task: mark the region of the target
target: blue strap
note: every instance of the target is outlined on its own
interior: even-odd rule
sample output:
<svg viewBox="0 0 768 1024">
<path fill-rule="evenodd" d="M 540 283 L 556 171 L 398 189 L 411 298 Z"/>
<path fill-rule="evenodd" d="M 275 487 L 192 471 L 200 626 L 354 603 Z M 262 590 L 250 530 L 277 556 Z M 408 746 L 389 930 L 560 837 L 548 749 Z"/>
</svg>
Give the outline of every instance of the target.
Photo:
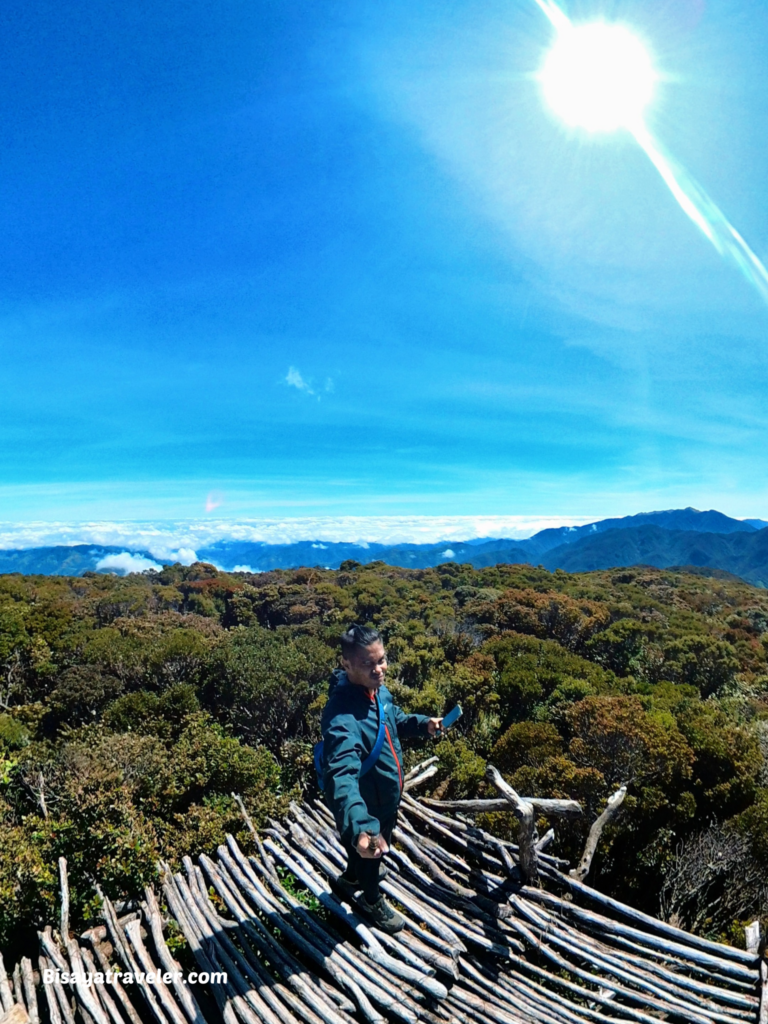
<svg viewBox="0 0 768 1024">
<path fill-rule="evenodd" d="M 373 768 L 377 761 L 381 753 L 385 738 L 386 721 L 385 716 L 385 710 L 380 701 L 378 693 L 376 693 L 376 700 L 378 712 L 379 724 L 378 732 L 374 746 L 371 752 L 368 756 L 362 763 L 360 773 L 361 777 Z"/>
<path fill-rule="evenodd" d="M 360 777 L 368 773 L 375 765 L 381 753 L 385 741 L 386 723 L 385 713 L 387 708 L 381 704 L 378 692 L 376 698 L 379 725 L 376 740 L 370 754 L 361 762 Z M 323 759 L 324 741 L 322 740 L 314 745 L 314 763 L 320 789 L 324 790 L 323 779 Z"/>
</svg>

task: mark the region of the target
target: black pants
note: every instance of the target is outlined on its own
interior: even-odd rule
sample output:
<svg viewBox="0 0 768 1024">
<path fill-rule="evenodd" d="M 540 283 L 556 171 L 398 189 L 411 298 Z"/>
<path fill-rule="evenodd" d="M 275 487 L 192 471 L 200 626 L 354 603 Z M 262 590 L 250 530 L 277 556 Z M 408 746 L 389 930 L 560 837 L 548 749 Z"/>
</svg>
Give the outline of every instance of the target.
<svg viewBox="0 0 768 1024">
<path fill-rule="evenodd" d="M 347 853 L 348 861 L 344 876 L 348 881 L 357 881 L 362 889 L 366 900 L 370 904 L 376 903 L 380 895 L 378 876 L 382 858 L 363 858 L 350 843 L 344 842 L 344 847 Z M 389 845 L 391 845 L 392 832 L 396 824 L 397 818 L 397 811 L 392 817 L 380 819 L 381 834 Z"/>
</svg>

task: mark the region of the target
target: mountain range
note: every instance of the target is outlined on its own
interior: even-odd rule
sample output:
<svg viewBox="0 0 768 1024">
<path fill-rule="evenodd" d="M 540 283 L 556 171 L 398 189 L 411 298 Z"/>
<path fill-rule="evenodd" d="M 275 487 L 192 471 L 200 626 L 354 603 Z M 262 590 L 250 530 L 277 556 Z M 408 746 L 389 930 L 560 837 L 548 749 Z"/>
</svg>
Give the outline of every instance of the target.
<svg viewBox="0 0 768 1024">
<path fill-rule="evenodd" d="M 210 562 L 225 570 L 258 572 L 306 565 L 337 568 L 346 560 L 368 563 L 375 561 L 411 568 L 424 568 L 447 562 L 469 563 L 478 568 L 500 563 L 530 563 L 571 573 L 642 564 L 665 568 L 692 568 L 730 573 L 761 587 L 768 587 L 768 522 L 759 519 L 737 520 L 714 510 L 704 511 L 686 508 L 602 520 L 582 526 L 546 529 L 525 540 L 497 539 L 471 539 L 463 542 L 417 543 L 395 545 L 304 541 L 288 544 L 230 541 L 217 542 L 197 551 L 198 560 Z M 0 550 L 0 573 L 14 572 L 49 575 L 82 575 L 85 571 L 120 572 L 146 569 L 168 563 L 144 550 L 90 545 Z"/>
</svg>

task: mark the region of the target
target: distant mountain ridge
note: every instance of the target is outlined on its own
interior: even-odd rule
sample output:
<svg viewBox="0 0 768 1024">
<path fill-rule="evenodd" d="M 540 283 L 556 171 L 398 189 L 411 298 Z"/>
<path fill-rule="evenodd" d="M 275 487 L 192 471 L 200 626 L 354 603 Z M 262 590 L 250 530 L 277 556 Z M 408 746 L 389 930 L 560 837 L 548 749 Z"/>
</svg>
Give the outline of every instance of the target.
<svg viewBox="0 0 768 1024">
<path fill-rule="evenodd" d="M 663 568 L 687 566 L 731 573 L 759 586 L 768 587 L 768 522 L 756 519 L 738 521 L 715 510 L 704 511 L 688 508 L 647 513 L 599 521 L 582 526 L 546 529 L 525 540 L 475 538 L 460 542 L 385 544 L 306 541 L 283 544 L 223 540 L 198 550 L 198 558 L 228 571 L 264 571 L 301 566 L 339 567 L 346 560 L 368 563 L 376 560 L 408 568 L 425 568 L 447 562 L 469 563 L 478 569 L 500 563 L 530 563 L 573 573 L 642 564 Z M 16 572 L 46 575 L 80 575 L 88 571 L 108 572 L 140 567 L 142 561 L 169 564 L 142 549 L 90 545 L 0 550 L 0 573 Z"/>
</svg>

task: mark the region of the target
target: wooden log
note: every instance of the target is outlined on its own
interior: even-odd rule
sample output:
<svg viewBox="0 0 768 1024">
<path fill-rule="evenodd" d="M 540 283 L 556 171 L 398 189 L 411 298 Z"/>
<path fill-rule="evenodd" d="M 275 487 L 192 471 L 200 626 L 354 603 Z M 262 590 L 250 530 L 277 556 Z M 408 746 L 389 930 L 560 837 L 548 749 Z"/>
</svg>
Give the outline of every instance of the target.
<svg viewBox="0 0 768 1024">
<path fill-rule="evenodd" d="M 648 950 L 634 944 L 629 944 L 632 957 L 626 957 L 622 951 L 627 944 L 617 941 L 617 936 L 610 936 L 611 946 L 594 938 L 588 931 L 579 931 L 565 922 L 562 905 L 553 915 L 536 905 L 536 911 L 532 901 L 525 901 L 524 913 L 535 915 L 541 926 L 547 930 L 559 930 L 574 937 L 581 945 L 618 956 L 632 968 L 636 967 L 659 978 L 664 984 L 674 990 L 682 990 L 686 993 L 695 993 L 708 1005 L 724 1005 L 735 1008 L 746 1018 L 752 1021 L 758 1000 L 752 996 L 711 985 L 693 978 L 688 978 L 683 972 L 684 967 L 693 968 L 691 964 L 684 965 L 679 959 L 674 961 L 673 971 L 650 959 Z"/>
<path fill-rule="evenodd" d="M 545 1024 L 573 1024 L 559 1012 L 559 1008 L 552 1007 L 550 1002 L 518 996 L 513 1000 L 509 991 L 498 984 L 493 984 L 480 972 L 474 969 L 471 964 L 463 959 L 461 986 L 485 999 L 490 996 L 494 1004 L 509 1012 L 525 1013 L 527 1019 Z M 579 1021 L 574 1016 L 573 1021 Z"/>
<path fill-rule="evenodd" d="M 232 796 L 237 803 L 246 824 L 253 838 L 260 855 L 266 866 L 276 877 L 277 874 L 274 863 L 264 849 L 262 841 L 241 797 L 233 792 Z"/>
<path fill-rule="evenodd" d="M 236 926 L 231 928 L 218 914 L 211 903 L 207 892 L 196 872 L 190 870 L 191 865 L 186 862 L 187 881 L 196 903 L 195 909 L 199 912 L 203 925 L 209 929 L 208 938 L 220 946 L 222 956 L 227 958 L 224 962 L 235 966 L 234 981 L 242 995 L 265 1024 L 297 1024 L 302 1017 L 308 1024 L 321 1024 L 321 1019 L 311 1008 L 302 1006 L 299 1001 L 294 1001 L 291 1008 L 282 1001 L 287 991 L 263 970 L 245 937 Z M 230 936 L 239 938 L 243 953 L 235 946 Z M 298 1017 L 294 1016 L 292 1009 L 298 1010 Z M 341 1021 L 341 1017 L 336 1015 L 335 1021 Z"/>
<path fill-rule="evenodd" d="M 656 1019 L 645 1013 L 645 1009 L 652 1010 L 665 1014 L 682 1017 L 689 1024 L 709 1024 L 711 1018 L 698 1012 L 693 1012 L 686 1007 L 676 1010 L 674 1004 L 647 993 L 640 993 L 606 977 L 602 977 L 580 967 L 571 960 L 567 959 L 550 947 L 549 943 L 539 940 L 521 920 L 510 919 L 510 925 L 526 938 L 530 945 L 553 963 L 559 970 L 563 970 L 597 987 L 599 991 L 593 994 L 594 1001 L 600 1001 L 601 991 L 603 1002 L 610 1001 L 607 993 L 611 991 L 622 998 L 625 1011 L 631 1008 L 626 1003 L 639 1003 L 644 1009 L 640 1013 L 647 1023 L 652 1022 Z"/>
<path fill-rule="evenodd" d="M 154 975 L 154 983 L 153 987 L 166 1014 L 174 1024 L 187 1024 L 186 1016 L 177 1004 L 171 992 L 162 977 L 162 968 L 158 969 L 151 959 L 142 939 L 140 927 L 138 920 L 134 920 L 125 925 L 125 932 L 129 939 L 139 965 L 143 968 L 147 975 Z M 145 983 L 150 986 L 148 979 Z"/>
<path fill-rule="evenodd" d="M 595 1021 L 605 1023 L 607 1015 L 572 1000 L 568 1000 L 553 988 L 549 988 L 532 978 L 525 976 L 521 971 L 509 972 L 498 972 L 492 975 L 487 966 L 473 959 L 473 964 L 478 971 L 487 975 L 502 989 L 516 996 L 521 994 L 534 1001 L 557 1009 L 569 1024 L 586 1021 Z"/>
<path fill-rule="evenodd" d="M 595 903 L 640 926 L 642 930 L 631 929 L 633 936 L 648 944 L 651 937 L 655 935 L 672 940 L 675 950 L 691 957 L 691 950 L 698 950 L 707 954 L 707 958 L 696 961 L 722 970 L 747 980 L 751 978 L 753 985 L 756 969 L 754 957 L 741 950 L 705 939 L 682 930 L 626 905 L 582 883 L 573 877 L 551 869 L 546 869 L 547 876 L 590 902 Z M 669 942 L 655 944 L 657 948 L 664 949 L 671 948 Z M 525 893 L 535 898 L 534 893 Z"/>
<path fill-rule="evenodd" d="M 410 1015 L 409 1019 L 415 1021 L 420 1017 L 428 1021 L 434 1016 L 423 1007 L 423 995 L 404 984 L 401 979 L 391 976 L 377 963 L 366 962 L 355 948 L 339 937 L 328 923 L 321 927 L 292 896 L 267 875 L 262 866 L 254 859 L 253 866 L 276 892 L 280 901 L 284 901 L 300 919 L 297 923 L 306 923 L 308 934 L 321 943 L 322 951 L 330 956 L 338 968 L 367 990 L 369 995 L 392 1014 L 403 1017 L 404 1011 Z M 263 890 L 258 880 L 253 878 L 249 864 L 248 869 L 252 881 L 263 895 Z M 228 843 L 234 853 L 238 852 L 233 838 L 228 836 Z M 435 1017 L 434 1024 L 442 1023 Z"/>
<path fill-rule="evenodd" d="M 54 992 L 65 1024 L 75 1024 L 75 1020 L 72 1006 L 62 985 L 57 976 L 55 974 L 53 984 Z"/>
<path fill-rule="evenodd" d="M 435 755 L 430 757 L 416 765 L 405 774 L 404 781 L 407 782 L 421 774 L 426 769 L 435 764 L 439 761 L 439 757 Z"/>
<path fill-rule="evenodd" d="M 30 1018 L 26 1010 L 23 1005 L 16 1003 L 0 1017 L 0 1024 L 29 1024 Z"/>
<path fill-rule="evenodd" d="M 597 944 L 588 945 L 574 930 L 566 931 L 550 919 L 543 919 L 531 908 L 525 906 L 525 902 L 513 897 L 515 907 L 528 919 L 541 943 L 545 941 L 560 947 L 564 952 L 588 961 L 592 968 L 602 968 L 606 973 L 657 999 L 669 1001 L 692 1020 L 698 1018 L 706 1018 L 726 1024 L 738 1024 L 743 1018 L 716 1006 L 710 1000 L 702 1000 L 698 1007 L 692 1003 L 690 994 L 679 987 L 650 977 L 631 962 L 625 963 L 607 948 L 600 949 Z"/>
<path fill-rule="evenodd" d="M 747 952 L 757 956 L 760 944 L 761 934 L 761 929 L 760 920 L 754 921 L 745 928 L 745 942 Z"/>
<path fill-rule="evenodd" d="M 103 984 L 94 983 L 92 987 L 95 998 L 101 1005 L 113 1024 L 124 1024 L 123 1018 L 109 991 L 110 986 L 106 983 L 106 976 Z M 94 977 L 98 972 L 92 953 L 85 947 L 81 947 L 80 952 L 85 969 Z"/>
<path fill-rule="evenodd" d="M 60 882 L 60 934 L 62 942 L 65 946 L 69 938 L 70 926 L 69 922 L 70 902 L 70 898 L 67 869 L 67 861 L 63 856 L 58 858 L 58 863 Z"/>
<path fill-rule="evenodd" d="M 160 1024 L 166 1024 L 167 1018 L 152 988 L 141 975 L 141 969 L 119 924 L 116 912 L 109 898 L 104 898 L 102 909 L 113 942 L 126 969 L 133 974 L 137 986 L 150 1010 Z"/>
<path fill-rule="evenodd" d="M 20 962 L 22 979 L 27 1010 L 32 1024 L 40 1024 L 40 1021 L 32 963 L 27 957 L 23 957 Z"/>
<path fill-rule="evenodd" d="M 125 989 L 113 972 L 110 985 L 128 1018 L 131 1024 L 142 1024 L 141 1019 Z M 105 948 L 105 944 L 96 940 L 95 936 L 100 929 L 93 929 L 89 937 L 94 955 L 102 971 L 105 975 L 112 970 Z M 114 948 L 108 943 L 106 949 L 112 952 Z"/>
<path fill-rule="evenodd" d="M 298 949 L 342 987 L 347 990 L 363 1015 L 372 1024 L 383 1024 L 384 1019 L 373 1007 L 364 990 L 352 976 L 339 965 L 326 947 L 318 948 L 312 940 L 314 935 L 300 932 L 276 910 L 266 891 L 258 880 L 246 877 L 224 847 L 220 847 L 218 853 L 221 862 L 220 870 L 223 875 L 232 874 L 257 910 Z M 254 920 L 253 925 L 260 923 Z"/>
<path fill-rule="evenodd" d="M 644 956 L 651 955 L 670 964 L 673 971 L 686 970 L 707 979 L 708 983 L 731 986 L 751 998 L 755 988 L 756 973 L 703 953 L 697 950 L 627 925 L 567 901 L 543 890 L 522 890 L 525 896 L 553 908 L 557 914 L 572 917 L 586 931 L 602 938 L 609 937 L 612 944 Z"/>
<path fill-rule="evenodd" d="M 236 960 L 230 956 L 232 945 L 224 930 L 220 928 L 215 932 L 207 920 L 202 907 L 198 902 L 197 893 L 190 887 L 182 876 L 177 874 L 174 878 L 179 891 L 184 899 L 189 916 L 194 920 L 210 954 L 221 966 L 226 973 L 227 981 L 222 987 L 231 994 L 232 1002 L 244 1024 L 279 1024 L 279 1020 L 246 979 L 240 969 L 242 957 L 236 950 Z M 219 987 L 212 984 L 211 989 Z"/>
<path fill-rule="evenodd" d="M 256 929 L 252 925 L 249 908 L 236 889 L 228 884 L 222 873 L 208 857 L 200 856 L 201 863 L 217 891 L 240 926 L 241 930 L 238 935 L 249 963 L 260 974 L 261 966 L 259 959 L 251 949 L 251 940 L 262 954 L 266 954 L 278 974 L 294 991 L 284 990 L 284 1000 L 298 1013 L 305 1016 L 296 998 L 312 1007 L 326 1024 L 348 1024 L 348 1017 L 337 1008 L 312 982 L 304 968 L 296 961 L 289 965 L 287 955 L 273 942 L 267 941 L 269 934 L 264 928 Z M 269 1002 L 269 990 L 261 992 L 265 1001 Z M 279 1012 L 277 1006 L 273 1005 L 274 1011 Z"/>
<path fill-rule="evenodd" d="M 541 839 L 537 842 L 536 847 L 537 851 L 539 854 L 554 840 L 555 836 L 554 829 L 550 828 Z"/>
<path fill-rule="evenodd" d="M 438 766 L 433 764 L 418 775 L 404 781 L 403 790 L 407 792 L 417 787 L 437 774 L 438 770 Z"/>
<path fill-rule="evenodd" d="M 456 958 L 467 949 L 454 934 L 437 920 L 421 903 L 400 891 L 395 895 L 383 883 L 382 888 L 385 893 L 397 899 L 405 909 L 402 913 L 408 930 L 414 934 L 422 944 L 427 943 L 438 952 L 422 958 L 432 964 L 432 956 L 438 956 L 433 965 L 450 974 L 454 974 Z M 326 861 L 323 867 L 329 877 L 335 880 L 346 865 L 345 855 L 338 844 L 331 845 L 333 838 L 324 822 L 306 803 L 301 809 L 292 803 L 291 808 L 300 823 L 311 831 L 313 842 L 304 850 L 310 858 L 323 865 L 324 859 L 320 854 L 324 850 L 335 858 L 333 867 Z M 428 927 L 426 931 L 410 918 L 409 913 Z M 398 938 L 405 939 L 405 932 Z M 328 844 L 323 840 L 327 834 Z M 454 967 L 443 961 L 450 961 Z"/>
<path fill-rule="evenodd" d="M 520 942 L 489 926 L 477 927 L 440 901 L 432 898 L 403 880 L 391 889 L 394 898 L 399 899 L 398 890 L 407 886 L 412 895 L 418 895 L 420 899 L 428 904 L 434 914 L 443 920 L 447 925 L 462 942 L 471 946 L 478 947 L 500 957 L 506 957 L 511 949 L 521 950 L 524 948 Z M 384 882 L 381 887 L 387 892 L 388 882 Z"/>
<path fill-rule="evenodd" d="M 155 949 L 165 971 L 172 975 L 174 989 L 183 1011 L 191 1024 L 206 1024 L 203 1014 L 189 986 L 184 983 L 184 979 L 179 980 L 176 976 L 182 973 L 182 969 L 180 965 L 173 957 L 164 938 L 162 921 L 160 911 L 154 891 L 151 887 L 147 886 L 145 890 L 145 915 L 150 928 Z"/>
<path fill-rule="evenodd" d="M 269 839 L 264 846 L 306 885 L 326 909 L 354 930 L 364 944 L 367 953 L 372 959 L 403 980 L 410 982 L 433 998 L 440 999 L 447 997 L 447 990 L 444 985 L 433 978 L 429 977 L 398 961 L 386 954 L 378 941 L 361 919 L 337 900 L 317 877 L 306 861 L 294 851 L 292 857 L 287 850 L 287 843 L 285 848 L 277 848 Z"/>
<path fill-rule="evenodd" d="M 27 1010 L 26 1002 L 25 1002 L 21 972 L 21 965 L 17 962 L 14 969 L 13 976 L 13 983 L 14 999 L 15 1003 L 24 1007 L 25 1011 Z"/>
<path fill-rule="evenodd" d="M 452 999 L 462 1004 L 465 1010 L 469 1010 L 476 1019 L 497 1024 L 530 1024 L 526 1019 L 514 1013 L 501 1010 L 495 1004 L 482 999 L 461 985 L 456 985 L 452 988 L 451 995 Z"/>
<path fill-rule="evenodd" d="M 443 951 L 432 948 L 423 941 L 427 933 L 419 928 L 404 915 L 407 922 L 410 926 L 405 928 L 397 937 L 399 942 L 417 952 L 423 961 L 433 966 L 438 970 L 456 979 L 459 975 L 457 959 Z"/>
<path fill-rule="evenodd" d="M 420 802 L 429 807 L 441 811 L 457 811 L 465 813 L 477 813 L 508 812 L 510 808 L 508 800 L 504 797 L 500 798 L 448 801 L 444 801 L 421 797 Z M 573 819 L 580 817 L 583 813 L 582 807 L 577 801 L 530 797 L 520 797 L 520 799 L 531 804 L 538 816 L 547 817 L 562 817 Z"/>
<path fill-rule="evenodd" d="M 2 1012 L 7 1013 L 13 1007 L 14 1003 L 13 996 L 2 956 L 0 953 L 0 1003 L 2 1007 Z"/>
<path fill-rule="evenodd" d="M 45 980 L 45 972 L 49 966 L 49 961 L 41 955 L 38 960 L 42 982 L 48 1010 L 48 1018 L 51 1024 L 62 1024 L 61 1016 L 55 992 L 53 989 L 53 982 Z"/>
<path fill-rule="evenodd" d="M 391 1013 L 412 1024 L 418 1020 L 419 1008 L 408 996 L 409 988 L 399 992 L 393 991 L 388 995 L 381 987 L 382 978 L 376 976 L 376 971 L 360 964 L 356 953 L 339 940 L 329 940 L 325 942 L 322 934 L 324 930 L 313 926 L 312 921 L 304 912 L 301 923 L 308 925 L 308 934 L 312 936 L 313 941 L 320 943 L 319 949 L 322 954 L 330 954 L 335 970 L 353 981 L 358 990 L 366 989 L 367 994 Z M 292 904 L 294 900 L 285 893 Z M 242 926 L 247 927 L 249 922 L 244 922 Z M 301 907 L 297 902 L 296 911 Z M 346 957 L 348 964 L 343 964 Z"/>
<path fill-rule="evenodd" d="M 170 868 L 166 865 L 161 865 L 162 871 L 162 882 L 166 900 L 170 909 L 181 929 L 200 968 L 210 974 L 215 968 L 201 942 L 200 937 L 191 917 L 186 911 L 182 898 L 176 887 Z M 213 986 L 213 994 L 219 1010 L 226 1024 L 237 1024 L 237 1019 L 232 1007 L 219 986 Z"/>
<path fill-rule="evenodd" d="M 518 819 L 519 825 L 518 839 L 519 853 L 519 866 L 522 879 L 525 884 L 535 884 L 538 880 L 538 854 L 536 847 L 535 811 L 531 803 L 521 798 L 492 765 L 487 765 L 486 777 L 502 795 Z"/>
<path fill-rule="evenodd" d="M 582 881 L 587 876 L 604 827 L 615 817 L 625 798 L 627 791 L 627 786 L 622 786 L 608 799 L 606 808 L 591 826 L 582 856 L 578 866 L 568 873 L 577 880 Z"/>
<path fill-rule="evenodd" d="M 86 1010 L 96 1024 L 110 1024 L 108 1017 L 95 997 L 91 989 L 85 982 L 85 969 L 83 965 L 78 944 L 74 939 L 70 938 L 66 943 L 66 948 L 72 973 L 74 977 L 75 990 L 80 1003 Z"/>
</svg>

